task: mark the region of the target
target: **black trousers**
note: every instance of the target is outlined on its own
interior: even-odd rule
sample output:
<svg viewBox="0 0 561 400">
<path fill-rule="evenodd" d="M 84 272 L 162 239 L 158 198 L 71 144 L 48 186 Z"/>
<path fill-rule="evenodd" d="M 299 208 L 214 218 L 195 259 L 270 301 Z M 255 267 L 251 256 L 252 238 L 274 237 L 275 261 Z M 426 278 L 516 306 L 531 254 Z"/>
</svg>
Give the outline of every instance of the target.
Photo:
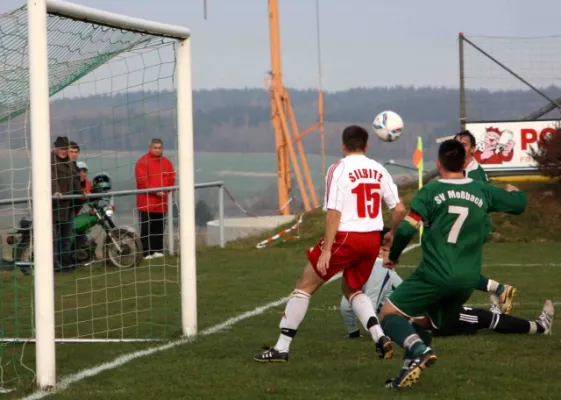
<svg viewBox="0 0 561 400">
<path fill-rule="evenodd" d="M 53 222 L 53 232 L 54 256 L 55 268 L 60 267 L 64 268 L 72 265 L 72 252 L 73 230 L 73 220 L 68 221 L 59 221 Z"/>
<path fill-rule="evenodd" d="M 144 257 L 151 255 L 157 252 L 162 253 L 164 252 L 164 237 L 165 215 L 164 213 L 157 213 L 139 212 L 141 237 Z"/>
</svg>

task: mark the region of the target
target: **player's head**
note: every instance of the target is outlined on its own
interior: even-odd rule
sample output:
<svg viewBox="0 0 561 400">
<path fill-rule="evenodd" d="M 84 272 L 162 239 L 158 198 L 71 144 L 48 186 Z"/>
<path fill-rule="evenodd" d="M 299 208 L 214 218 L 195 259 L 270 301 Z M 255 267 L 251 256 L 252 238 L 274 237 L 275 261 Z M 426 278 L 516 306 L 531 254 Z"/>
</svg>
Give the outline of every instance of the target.
<svg viewBox="0 0 561 400">
<path fill-rule="evenodd" d="M 155 138 L 153 139 L 152 139 L 150 144 L 149 149 L 150 154 L 156 157 L 160 157 L 162 155 L 163 151 L 163 142 L 161 139 Z"/>
<path fill-rule="evenodd" d="M 80 149 L 79 145 L 75 142 L 74 141 L 70 141 L 69 154 L 71 161 L 76 161 L 78 158 L 80 153 Z"/>
<path fill-rule="evenodd" d="M 54 143 L 54 151 L 57 156 L 61 159 L 67 159 L 68 157 L 68 153 L 70 145 L 68 138 L 65 136 L 61 136 L 57 137 Z"/>
<path fill-rule="evenodd" d="M 463 145 L 466 152 L 466 157 L 467 161 L 471 161 L 471 159 L 475 151 L 476 147 L 476 140 L 473 134 L 469 130 L 465 130 L 460 132 L 455 135 L 454 139 L 458 141 Z"/>
<path fill-rule="evenodd" d="M 342 135 L 342 146 L 343 154 L 346 155 L 353 153 L 365 153 L 367 148 L 369 136 L 367 130 L 357 125 L 352 125 L 345 128 Z"/>
<path fill-rule="evenodd" d="M 437 167 L 441 175 L 448 173 L 463 173 L 466 156 L 466 152 L 463 144 L 456 140 L 450 139 L 441 143 L 438 154 Z"/>
</svg>

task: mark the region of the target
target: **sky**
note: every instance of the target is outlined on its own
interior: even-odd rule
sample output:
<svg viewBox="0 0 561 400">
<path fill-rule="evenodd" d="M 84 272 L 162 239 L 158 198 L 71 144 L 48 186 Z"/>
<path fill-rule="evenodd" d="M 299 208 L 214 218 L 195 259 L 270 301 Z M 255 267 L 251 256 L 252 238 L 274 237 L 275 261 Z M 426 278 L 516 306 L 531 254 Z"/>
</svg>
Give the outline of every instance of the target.
<svg viewBox="0 0 561 400">
<path fill-rule="evenodd" d="M 450 0 L 400 1 L 358 0 L 319 0 L 322 78 L 324 89 L 335 91 L 356 87 L 389 87 L 397 85 L 458 87 L 458 31 L 470 36 L 506 36 L 511 37 L 546 36 L 560 34 L 559 21 L 561 2 L 552 0 L 472 0 L 465 2 Z M 192 33 L 193 86 L 197 89 L 263 87 L 265 75 L 270 68 L 268 13 L 266 0 L 207 0 L 207 19 L 204 18 L 204 0 L 75 0 L 73 2 L 109 11 L 188 27 Z M 294 88 L 317 88 L 319 84 L 316 26 L 316 0 L 279 0 L 283 74 L 285 85 Z M 0 13 L 23 5 L 25 0 L 1 0 Z M 529 56 L 521 55 L 519 70 L 536 71 L 536 64 L 529 64 Z M 547 46 L 536 54 L 535 45 L 524 44 L 526 50 L 535 50 L 529 55 L 550 59 Z"/>
</svg>

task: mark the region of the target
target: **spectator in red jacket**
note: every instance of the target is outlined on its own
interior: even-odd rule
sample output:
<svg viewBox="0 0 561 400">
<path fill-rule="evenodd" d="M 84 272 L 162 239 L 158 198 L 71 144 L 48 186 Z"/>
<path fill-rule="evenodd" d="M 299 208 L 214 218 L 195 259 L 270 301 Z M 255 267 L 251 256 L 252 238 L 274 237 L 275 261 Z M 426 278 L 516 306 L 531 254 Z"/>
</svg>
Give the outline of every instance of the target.
<svg viewBox="0 0 561 400">
<path fill-rule="evenodd" d="M 139 213 L 141 233 L 141 237 L 145 259 L 159 258 L 164 256 L 164 227 L 165 215 L 168 211 L 168 193 L 164 191 L 159 192 L 143 193 L 137 194 L 137 209 Z M 163 151 L 163 143 L 161 139 L 152 139 L 148 152 L 137 160 L 135 171 L 137 189 L 151 189 L 169 187 L 175 185 L 175 170 L 170 160 L 162 155 Z"/>
</svg>

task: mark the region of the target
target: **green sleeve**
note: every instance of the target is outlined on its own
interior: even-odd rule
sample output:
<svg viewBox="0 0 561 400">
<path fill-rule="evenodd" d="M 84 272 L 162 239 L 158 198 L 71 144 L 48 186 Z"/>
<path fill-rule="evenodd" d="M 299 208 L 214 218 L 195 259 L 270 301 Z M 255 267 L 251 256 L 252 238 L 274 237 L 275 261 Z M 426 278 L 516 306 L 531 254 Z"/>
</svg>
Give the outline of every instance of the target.
<svg viewBox="0 0 561 400">
<path fill-rule="evenodd" d="M 432 203 L 429 198 L 427 189 L 422 188 L 412 200 L 410 204 L 410 212 L 399 225 L 394 236 L 391 248 L 389 254 L 389 260 L 396 262 L 398 260 L 401 254 L 417 231 L 419 227 L 424 221 L 429 220 L 431 213 Z"/>
<path fill-rule="evenodd" d="M 489 204 L 488 212 L 502 212 L 516 215 L 521 214 L 526 210 L 528 201 L 527 195 L 522 192 L 509 192 L 493 185 L 486 185 L 485 190 L 486 190 Z"/>
<path fill-rule="evenodd" d="M 468 172 L 467 177 L 473 179 L 474 181 L 489 182 L 488 176 L 487 175 L 484 169 L 480 166 L 477 167 L 477 168 Z"/>
<path fill-rule="evenodd" d="M 396 231 L 388 257 L 390 261 L 396 262 L 399 258 L 401 254 L 417 231 L 417 229 L 404 220 L 399 225 Z"/>
</svg>

